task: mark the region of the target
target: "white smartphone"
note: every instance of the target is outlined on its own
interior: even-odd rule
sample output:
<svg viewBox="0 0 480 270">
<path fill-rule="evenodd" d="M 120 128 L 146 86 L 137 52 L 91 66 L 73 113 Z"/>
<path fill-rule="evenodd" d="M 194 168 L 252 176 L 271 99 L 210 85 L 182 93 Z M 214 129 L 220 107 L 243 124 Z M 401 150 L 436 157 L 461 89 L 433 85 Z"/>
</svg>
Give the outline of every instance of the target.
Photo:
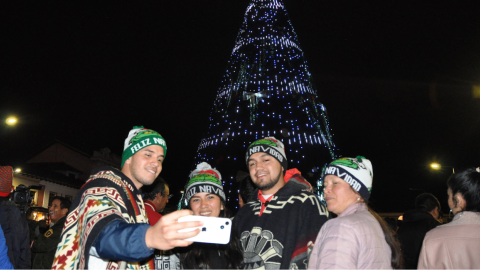
<svg viewBox="0 0 480 270">
<path fill-rule="evenodd" d="M 200 227 L 200 233 L 193 237 L 184 240 L 197 242 L 208 243 L 225 244 L 229 243 L 232 225 L 232 221 L 228 218 L 214 217 L 199 216 L 193 215 L 188 215 L 190 216 L 185 216 L 178 219 L 178 222 L 195 221 L 203 221 L 203 226 L 185 229 L 180 230 L 177 232 L 185 232 L 192 231 Z"/>
</svg>

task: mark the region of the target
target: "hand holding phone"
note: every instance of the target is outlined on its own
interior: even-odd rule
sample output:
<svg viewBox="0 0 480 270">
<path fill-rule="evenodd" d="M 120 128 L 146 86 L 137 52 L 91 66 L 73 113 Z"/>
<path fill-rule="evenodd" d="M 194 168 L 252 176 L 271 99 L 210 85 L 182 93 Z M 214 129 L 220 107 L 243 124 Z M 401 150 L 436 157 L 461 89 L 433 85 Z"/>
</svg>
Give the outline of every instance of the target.
<svg viewBox="0 0 480 270">
<path fill-rule="evenodd" d="M 195 221 L 203 221 L 203 226 L 192 228 L 179 230 L 178 232 L 186 232 L 194 230 L 198 228 L 200 229 L 200 233 L 193 237 L 184 240 L 190 241 L 206 243 L 225 244 L 229 243 L 232 225 L 232 220 L 228 219 L 230 218 L 212 217 L 191 215 L 189 216 L 185 216 L 178 219 L 178 222 Z"/>
<path fill-rule="evenodd" d="M 192 215 L 194 213 L 190 210 L 180 210 L 163 216 L 155 225 L 147 229 L 145 240 L 147 247 L 162 250 L 169 250 L 176 247 L 185 247 L 193 243 L 192 241 L 186 240 L 186 238 L 192 237 L 198 234 L 200 230 L 196 229 L 202 225 L 202 223 L 197 221 L 193 221 L 181 223 L 178 222 L 179 218 Z M 186 228 L 191 229 L 188 233 L 184 233 L 178 231 Z"/>
</svg>

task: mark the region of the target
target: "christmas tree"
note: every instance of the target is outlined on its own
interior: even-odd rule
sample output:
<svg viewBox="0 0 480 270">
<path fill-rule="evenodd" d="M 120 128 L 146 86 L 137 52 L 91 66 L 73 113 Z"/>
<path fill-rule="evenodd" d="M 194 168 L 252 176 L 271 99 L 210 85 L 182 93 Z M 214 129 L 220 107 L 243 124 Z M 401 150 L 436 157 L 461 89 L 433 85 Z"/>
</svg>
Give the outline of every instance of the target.
<svg viewBox="0 0 480 270">
<path fill-rule="evenodd" d="M 335 147 L 333 143 L 325 106 L 320 103 L 303 53 L 282 1 L 276 0 L 252 0 L 246 11 L 243 24 L 238 34 L 225 75 L 217 94 L 209 120 L 209 128 L 198 148 L 195 164 L 206 161 L 222 173 L 225 193 L 231 209 L 237 208 L 238 189 L 236 190 L 236 176 L 239 171 L 247 171 L 245 156 L 247 147 L 255 140 L 269 136 L 273 136 L 281 140 L 285 145 L 289 168 L 298 168 L 304 177 L 312 183 L 318 181 L 323 165 L 335 158 Z"/>
</svg>

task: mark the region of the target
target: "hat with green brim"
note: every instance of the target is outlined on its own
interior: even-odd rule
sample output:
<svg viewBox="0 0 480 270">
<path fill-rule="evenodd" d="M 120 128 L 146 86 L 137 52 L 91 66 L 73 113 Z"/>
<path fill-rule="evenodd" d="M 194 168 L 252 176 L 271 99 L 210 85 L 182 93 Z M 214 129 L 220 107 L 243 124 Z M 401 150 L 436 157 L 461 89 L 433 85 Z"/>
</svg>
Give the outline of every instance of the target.
<svg viewBox="0 0 480 270">
<path fill-rule="evenodd" d="M 226 198 L 221 180 L 221 175 L 219 171 L 212 168 L 207 162 L 203 162 L 198 164 L 195 170 L 191 172 L 189 181 L 186 186 L 185 191 L 185 198 L 188 204 L 190 204 L 190 200 L 195 194 L 199 193 L 204 192 L 217 195 L 224 204 L 226 203 Z"/>
<path fill-rule="evenodd" d="M 124 147 L 124 151 L 122 155 L 122 159 L 121 168 L 122 168 L 126 160 L 142 149 L 151 145 L 157 145 L 161 146 L 164 150 L 164 157 L 166 156 L 167 148 L 166 143 L 163 137 L 157 132 L 153 130 L 146 129 L 142 126 L 134 126 L 132 130 L 130 131 L 128 136 L 125 141 Z"/>
</svg>

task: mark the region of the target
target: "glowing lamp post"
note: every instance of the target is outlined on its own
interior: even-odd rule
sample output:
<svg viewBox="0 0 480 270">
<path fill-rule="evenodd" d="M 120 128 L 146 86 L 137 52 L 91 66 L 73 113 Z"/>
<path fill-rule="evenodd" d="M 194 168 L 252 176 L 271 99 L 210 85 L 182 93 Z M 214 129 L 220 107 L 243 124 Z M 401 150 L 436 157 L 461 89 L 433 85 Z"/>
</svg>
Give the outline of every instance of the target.
<svg viewBox="0 0 480 270">
<path fill-rule="evenodd" d="M 442 168 L 442 167 L 440 164 L 436 163 L 431 163 L 430 166 L 433 170 L 441 170 Z M 443 166 L 444 167 L 448 168 L 452 168 L 452 172 L 455 173 L 454 168 L 453 166 Z"/>
<path fill-rule="evenodd" d="M 430 167 L 435 170 L 440 170 L 441 169 L 441 165 L 437 163 L 434 163 L 430 164 Z"/>
<path fill-rule="evenodd" d="M 13 117 L 8 117 L 6 120 L 6 124 L 11 126 L 15 125 L 18 121 L 17 118 L 12 116 Z"/>
</svg>

